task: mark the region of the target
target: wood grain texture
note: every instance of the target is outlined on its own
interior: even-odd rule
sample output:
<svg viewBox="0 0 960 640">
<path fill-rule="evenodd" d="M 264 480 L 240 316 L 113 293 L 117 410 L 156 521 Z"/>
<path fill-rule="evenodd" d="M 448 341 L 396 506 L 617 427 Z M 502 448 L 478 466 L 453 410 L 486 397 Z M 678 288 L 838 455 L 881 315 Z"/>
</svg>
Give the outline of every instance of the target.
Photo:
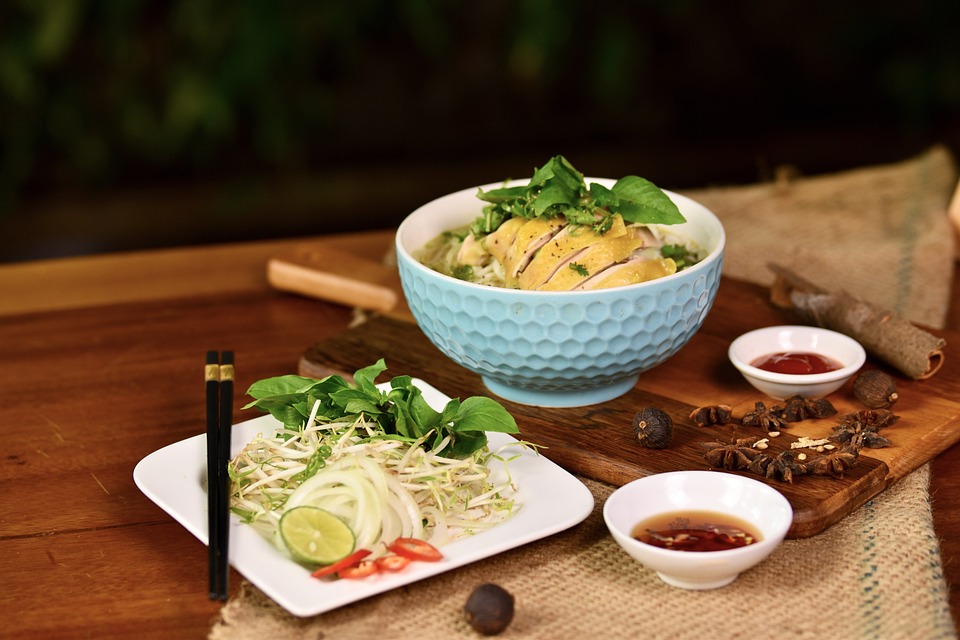
<svg viewBox="0 0 960 640">
<path fill-rule="evenodd" d="M 776 404 L 749 386 L 726 359 L 727 346 L 736 335 L 759 326 L 791 321 L 767 304 L 757 304 L 761 290 L 741 282 L 724 281 L 715 306 L 701 331 L 675 357 L 644 375 L 630 393 L 600 405 L 571 409 L 533 407 L 502 401 L 520 425 L 521 437 L 544 447 L 543 454 L 572 472 L 618 485 L 644 475 L 683 469 L 708 469 L 702 443 L 745 437 L 764 438 L 765 430 L 745 426 L 696 427 L 688 417 L 695 407 L 711 404 L 731 404 L 736 418 L 753 409 L 756 401 Z M 921 382 L 899 378 L 901 400 L 894 408 L 901 419 L 883 433 L 895 443 L 887 449 L 863 449 L 857 464 L 841 478 L 803 476 L 790 483 L 775 479 L 765 480 L 788 497 L 794 509 L 794 522 L 788 537 L 807 537 L 819 533 L 960 439 L 960 397 L 946 375 Z M 423 378 L 450 396 L 490 395 L 479 376 L 461 368 L 439 352 L 414 324 L 381 317 L 306 349 L 300 364 L 301 374 L 320 378 L 331 370 L 351 372 L 385 356 L 389 369 L 385 376 L 407 374 Z M 632 419 L 635 412 L 646 405 L 664 409 L 674 421 L 674 439 L 667 450 L 648 450 L 633 441 Z M 786 449 L 800 437 L 821 438 L 828 436 L 837 422 L 835 418 L 797 422 L 770 441 L 769 453 Z M 830 397 L 841 414 L 861 409 L 848 385 Z"/>
<path fill-rule="evenodd" d="M 5 637 L 42 638 L 205 638 L 223 603 L 208 601 L 206 547 L 139 491 L 131 477 L 136 464 L 153 450 L 204 432 L 202 361 L 207 349 L 234 349 L 237 358 L 234 415 L 237 422 L 260 415 L 242 410 L 247 387 L 257 379 L 293 372 L 304 345 L 343 330 L 351 320 L 350 309 L 264 289 L 259 292 L 137 303 L 0 317 L 0 385 L 4 390 L 1 409 L 5 448 L 0 463 L 0 479 L 4 486 L 4 517 L 0 519 L 0 604 L 5 616 Z M 234 570 L 229 581 L 234 594 L 242 580 Z"/>
<path fill-rule="evenodd" d="M 349 308 L 271 290 L 264 277 L 267 259 L 304 241 L 299 239 L 284 242 L 137 253 L 88 259 L 48 261 L 0 267 L 0 418 L 5 438 L 0 474 L 5 489 L 0 530 L 0 607 L 5 615 L 3 637 L 46 638 L 204 638 L 222 606 L 207 599 L 206 547 L 138 491 L 131 476 L 135 464 L 151 451 L 204 431 L 201 364 L 205 350 L 233 348 L 237 355 L 236 419 L 246 419 L 244 390 L 256 379 L 295 372 L 306 347 L 342 335 L 347 348 L 365 348 L 355 331 L 345 331 L 354 317 Z M 953 611 L 960 612 L 960 446 L 954 446 L 935 459 L 930 489 Z M 955 278 L 947 365 L 931 381 L 904 386 L 904 409 L 948 412 L 960 394 L 960 376 L 955 349 L 960 340 L 960 278 Z M 745 322 L 772 321 L 764 290 L 724 281 L 720 290 L 734 311 L 712 314 L 696 341 L 725 341 L 735 337 Z M 382 256 L 394 234 L 387 232 L 323 238 L 323 242 L 370 256 Z M 645 375 L 640 388 L 682 404 L 695 402 L 685 385 Z M 718 366 L 714 382 L 734 399 L 752 396 L 724 366 Z M 437 385 L 448 394 L 469 383 L 467 372 L 455 372 Z M 393 371 L 408 347 L 392 345 L 387 357 Z M 234 571 L 230 587 L 235 594 L 242 580 Z M 213 286 L 208 265 L 219 262 Z M 676 357 L 690 366 L 685 350 Z"/>
</svg>

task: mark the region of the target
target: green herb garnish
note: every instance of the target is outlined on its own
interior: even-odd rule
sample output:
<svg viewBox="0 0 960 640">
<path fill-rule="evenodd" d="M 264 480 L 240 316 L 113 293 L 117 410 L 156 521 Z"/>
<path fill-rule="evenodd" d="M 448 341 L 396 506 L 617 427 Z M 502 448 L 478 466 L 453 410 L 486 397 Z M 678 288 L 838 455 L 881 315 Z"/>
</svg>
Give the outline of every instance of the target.
<svg viewBox="0 0 960 640">
<path fill-rule="evenodd" d="M 676 264 L 678 271 L 682 269 L 698 262 L 698 256 L 684 245 L 680 244 L 668 244 L 660 248 L 661 255 L 665 258 L 672 258 Z"/>
<path fill-rule="evenodd" d="M 296 375 L 279 376 L 255 382 L 246 392 L 255 399 L 243 409 L 254 407 L 269 413 L 291 430 L 302 430 L 318 400 L 317 418 L 329 421 L 356 419 L 360 415 L 377 424 L 384 436 L 417 439 L 426 436 L 434 448 L 448 436 L 450 440 L 443 450 L 444 454 L 463 458 L 484 447 L 487 443 L 486 432 L 518 433 L 515 420 L 504 407 L 491 398 L 480 396 L 469 397 L 463 401 L 452 398 L 440 412 L 431 408 L 409 376 L 398 376 L 391 379 L 389 391 L 381 391 L 374 381 L 387 367 L 381 358 L 376 364 L 357 370 L 352 384 L 337 374 L 318 380 Z"/>
<path fill-rule="evenodd" d="M 587 268 L 580 264 L 575 262 L 571 262 L 568 266 L 578 274 L 585 277 L 589 276 L 589 272 Z"/>
<path fill-rule="evenodd" d="M 471 265 L 453 264 L 451 272 L 451 276 L 457 279 L 469 282 L 473 282 L 473 268 Z"/>
<path fill-rule="evenodd" d="M 649 180 L 635 176 L 627 176 L 620 179 L 610 189 L 595 182 L 587 185 L 583 176 L 561 155 L 552 158 L 541 168 L 536 169 L 528 185 L 478 191 L 478 198 L 490 204 L 484 206 L 483 214 L 472 223 L 471 230 L 478 236 L 490 233 L 511 217 L 522 217 L 526 218 L 564 216 L 569 223 L 592 227 L 598 234 L 609 228 L 612 215 L 619 213 L 625 222 L 648 224 L 676 224 L 685 222 L 683 215 L 666 194 Z"/>
</svg>

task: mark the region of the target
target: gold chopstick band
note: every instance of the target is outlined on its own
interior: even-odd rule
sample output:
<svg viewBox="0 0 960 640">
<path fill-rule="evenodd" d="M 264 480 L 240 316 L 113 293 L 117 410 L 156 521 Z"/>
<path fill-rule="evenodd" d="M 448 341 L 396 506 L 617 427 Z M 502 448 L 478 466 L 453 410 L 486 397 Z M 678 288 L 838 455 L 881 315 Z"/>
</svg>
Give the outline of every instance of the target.
<svg viewBox="0 0 960 640">
<path fill-rule="evenodd" d="M 206 382 L 217 381 L 234 381 L 234 365 L 230 364 L 221 365 L 213 364 L 205 365 L 204 376 Z"/>
</svg>

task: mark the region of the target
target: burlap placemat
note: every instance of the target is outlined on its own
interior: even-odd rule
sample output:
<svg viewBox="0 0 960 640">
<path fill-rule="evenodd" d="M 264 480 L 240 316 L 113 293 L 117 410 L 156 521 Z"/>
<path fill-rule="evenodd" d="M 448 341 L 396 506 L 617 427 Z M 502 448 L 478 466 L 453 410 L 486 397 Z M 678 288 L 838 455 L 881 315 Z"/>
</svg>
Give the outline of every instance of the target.
<svg viewBox="0 0 960 640">
<path fill-rule="evenodd" d="M 222 608 L 222 621 L 213 628 L 210 638 L 367 639 L 444 640 L 481 637 L 463 620 L 463 604 L 474 587 L 485 582 L 496 582 L 515 595 L 516 611 L 513 622 L 500 638 L 554 640 L 596 638 L 610 640 L 649 638 L 780 638 L 843 639 L 848 638 L 929 639 L 954 637 L 954 626 L 948 610 L 937 541 L 931 530 L 926 466 L 827 531 L 811 540 L 786 540 L 766 562 L 743 574 L 730 586 L 715 591 L 688 591 L 667 586 L 651 571 L 630 560 L 607 533 L 600 510 L 613 487 L 584 478 L 596 500 L 596 508 L 584 523 L 560 534 L 440 576 L 309 619 L 296 619 L 248 584 L 243 585 L 241 595 Z"/>
<path fill-rule="evenodd" d="M 808 178 L 798 178 L 785 171 L 775 182 L 747 186 L 706 189 L 684 192 L 716 213 L 723 223 L 728 238 L 723 269 L 724 275 L 764 285 L 772 284 L 773 274 L 765 265 L 773 260 L 827 290 L 841 289 L 918 323 L 942 329 L 947 315 L 954 256 L 954 232 L 946 212 L 952 192 L 957 185 L 957 170 L 952 156 L 944 147 L 935 147 L 921 156 L 897 163 Z"/>
<path fill-rule="evenodd" d="M 956 638 L 928 496 L 929 466 L 924 466 L 814 539 L 787 540 L 768 560 L 717 591 L 695 592 L 667 587 L 654 573 L 629 559 L 607 533 L 600 511 L 613 487 L 584 478 L 597 503 L 588 520 L 568 531 L 481 562 L 313 618 L 301 619 L 291 616 L 247 582 L 242 585 L 240 595 L 227 603 L 209 638 L 412 639 L 423 640 L 480 637 L 464 622 L 462 608 L 474 586 L 494 581 L 516 595 L 516 618 L 501 637 L 518 639 L 619 638 L 849 638 L 930 639 Z M 766 262 L 776 261 L 828 289 L 841 288 L 928 326 L 942 327 L 947 311 L 954 247 L 945 209 L 957 177 L 952 157 L 938 147 L 921 156 L 899 164 L 779 183 L 687 192 L 717 213 L 724 223 L 728 239 L 724 274 L 765 285 L 773 281 Z"/>
</svg>

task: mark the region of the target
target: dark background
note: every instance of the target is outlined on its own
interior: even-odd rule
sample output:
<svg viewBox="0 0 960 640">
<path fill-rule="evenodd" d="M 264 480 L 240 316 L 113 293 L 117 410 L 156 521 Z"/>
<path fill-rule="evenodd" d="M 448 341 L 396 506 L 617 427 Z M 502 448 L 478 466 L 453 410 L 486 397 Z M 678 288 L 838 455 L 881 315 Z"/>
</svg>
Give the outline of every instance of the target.
<svg viewBox="0 0 960 640">
<path fill-rule="evenodd" d="M 0 4 L 0 262 L 100 252 L 393 227 L 415 206 L 452 190 L 528 174 L 553 154 L 562 153 L 587 175 L 613 177 L 637 173 L 671 190 L 769 180 L 776 168 L 786 164 L 807 175 L 902 160 L 940 142 L 960 158 L 960 2 L 953 0 L 872 1 L 654 0 L 627 3 L 596 0 L 364 1 L 297 2 L 202 0 L 138 1 L 26 0 Z"/>
</svg>

